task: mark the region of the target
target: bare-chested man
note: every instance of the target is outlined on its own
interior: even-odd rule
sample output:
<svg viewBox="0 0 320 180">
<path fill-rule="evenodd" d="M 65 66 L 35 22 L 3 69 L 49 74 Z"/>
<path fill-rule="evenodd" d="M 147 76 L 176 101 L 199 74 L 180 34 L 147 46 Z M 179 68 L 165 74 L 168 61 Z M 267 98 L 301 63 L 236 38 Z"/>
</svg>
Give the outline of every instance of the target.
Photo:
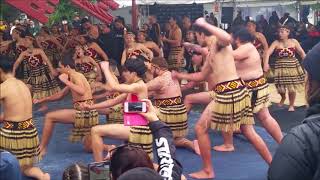
<svg viewBox="0 0 320 180">
<path fill-rule="evenodd" d="M 170 47 L 168 59 L 167 59 L 170 71 L 171 70 L 175 70 L 180 71 L 184 68 L 183 55 L 183 48 L 181 47 L 182 37 L 182 32 L 178 25 L 177 26 L 177 21 L 176 17 L 172 16 L 169 19 L 170 29 L 168 38 L 167 39 L 164 35 L 162 38 L 162 40 L 165 44 L 166 42 Z"/>
<path fill-rule="evenodd" d="M 123 76 L 128 84 L 120 84 L 114 79 L 112 74 L 110 71 L 108 62 L 101 63 L 101 67 L 106 77 L 108 89 L 112 91 L 122 93 L 122 94 L 113 99 L 108 100 L 100 103 L 88 106 L 87 104 L 84 108 L 89 109 L 97 109 L 108 108 L 113 106 L 124 102 L 138 99 L 139 100 L 148 98 L 148 91 L 147 86 L 144 82 L 143 79 L 145 75 L 146 69 L 143 59 L 136 58 L 138 59 L 129 59 L 125 62 L 124 67 Z M 106 125 L 100 125 L 93 127 L 91 131 L 92 139 L 92 147 L 94 159 L 97 163 L 98 162 L 103 160 L 103 150 L 106 149 L 103 143 L 103 137 L 124 140 L 128 142 L 133 145 L 137 145 L 143 148 L 152 158 L 152 136 L 149 127 L 145 126 L 126 126 L 122 124 L 108 124 Z M 112 146 L 110 145 L 108 150 L 111 150 Z"/>
<path fill-rule="evenodd" d="M 170 127 L 173 133 L 174 137 L 174 142 L 177 147 L 184 147 L 196 152 L 196 149 L 193 142 L 185 138 L 188 132 L 187 113 L 186 107 L 183 103 L 181 91 L 179 83 L 176 79 L 172 79 L 171 73 L 168 69 L 168 64 L 164 58 L 154 58 L 151 65 L 151 73 L 153 74 L 154 78 L 147 83 L 148 88 L 149 94 L 153 94 L 155 106 L 157 107 L 158 113 L 158 117 Z"/>
<path fill-rule="evenodd" d="M 247 29 L 241 27 L 241 29 L 233 33 L 233 44 L 237 49 L 233 51 L 233 54 L 238 75 L 244 80 L 246 85 L 250 92 L 251 98 L 251 105 L 254 113 L 256 113 L 258 118 L 269 133 L 276 141 L 277 143 L 281 142 L 283 136 L 280 128 L 277 122 L 270 114 L 268 107 L 270 104 L 270 96 L 269 87 L 267 81 L 263 76 L 263 70 L 261 64 L 261 58 L 258 51 L 252 43 L 253 37 Z M 215 146 L 213 150 L 220 151 L 234 151 L 232 131 L 228 134 L 223 132 L 224 144 L 220 146 Z"/>
<path fill-rule="evenodd" d="M 51 137 L 52 133 L 55 123 L 72 124 L 74 125 L 71 135 L 69 136 L 69 140 L 72 142 L 82 141 L 85 137 L 90 135 L 91 128 L 99 123 L 99 118 L 97 110 L 82 110 L 81 108 L 83 104 L 89 105 L 94 104 L 90 85 L 83 74 L 79 73 L 74 70 L 74 66 L 73 62 L 66 61 L 62 61 L 60 65 L 60 72 L 62 73 L 59 78 L 66 86 L 61 92 L 53 96 L 40 100 L 41 101 L 52 101 L 60 99 L 71 91 L 72 96 L 73 100 L 74 109 L 64 109 L 51 112 L 46 114 L 45 119 L 42 137 L 40 147 L 40 153 L 42 157 L 47 151 L 47 146 Z"/>
<path fill-rule="evenodd" d="M 231 45 L 232 38 L 228 33 L 207 23 L 203 18 L 199 18 L 195 23 L 200 29 L 196 31 L 201 31 L 205 34 L 205 38 L 215 35 L 217 39 L 216 43 L 212 43 L 206 61 L 208 61 L 207 66 L 203 66 L 203 72 L 205 76 L 212 74 L 215 87 L 214 101 L 211 101 L 202 114 L 195 127 L 197 138 L 199 142 L 200 151 L 203 162 L 203 169 L 189 175 L 193 178 L 200 179 L 215 177 L 211 161 L 211 145 L 208 133 L 210 127 L 214 130 L 229 132 L 237 131 L 241 128 L 242 132 L 254 146 L 265 161 L 269 164 L 271 163 L 272 157 L 266 145 L 260 136 L 255 131 L 253 127 L 254 121 L 251 107 L 251 103 L 249 93 L 245 85 L 237 74 L 236 68 L 233 56 L 233 51 Z"/>
<path fill-rule="evenodd" d="M 18 160 L 23 173 L 28 176 L 41 180 L 49 180 L 51 176 L 47 173 L 45 173 L 39 168 L 34 166 L 34 164 L 39 162 L 39 140 L 37 130 L 32 119 L 32 97 L 29 88 L 21 81 L 15 78 L 12 72 L 13 70 L 13 60 L 6 56 L 0 55 L 0 105 L 3 105 L 4 109 L 4 114 L 0 116 L 0 123 L 4 123 L 0 131 L 0 149 L 8 151 L 15 155 Z"/>
<path fill-rule="evenodd" d="M 172 72 L 173 78 L 181 79 L 184 79 L 193 82 L 193 81 L 200 82 L 207 82 L 208 84 L 208 90 L 210 91 L 196 93 L 187 95 L 184 100 L 184 102 L 186 106 L 188 113 L 191 109 L 193 104 L 204 104 L 206 105 L 210 103 L 213 99 L 214 95 L 213 88 L 215 87 L 213 74 L 209 74 L 208 76 L 205 76 L 201 70 L 200 72 L 192 73 L 182 73 Z M 202 69 L 209 66 L 209 62 L 205 60 L 209 52 L 208 51 L 208 46 L 209 48 L 213 42 L 214 44 L 216 40 L 215 36 L 212 36 L 205 38 L 205 34 L 202 32 L 195 32 L 197 39 L 199 45 L 196 45 L 188 43 L 184 43 L 184 46 L 187 48 L 193 49 L 193 51 L 197 52 L 202 55 L 204 62 Z M 193 58 L 199 58 L 198 56 L 194 56 Z"/>
</svg>

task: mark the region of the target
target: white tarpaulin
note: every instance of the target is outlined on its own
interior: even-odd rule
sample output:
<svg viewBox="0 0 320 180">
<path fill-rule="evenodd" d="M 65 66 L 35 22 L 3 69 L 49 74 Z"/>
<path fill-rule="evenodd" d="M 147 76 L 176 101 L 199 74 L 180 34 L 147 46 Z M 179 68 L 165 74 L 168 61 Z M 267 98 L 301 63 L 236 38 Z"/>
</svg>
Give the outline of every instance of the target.
<svg viewBox="0 0 320 180">
<path fill-rule="evenodd" d="M 248 7 L 267 6 L 288 5 L 292 4 L 297 3 L 297 0 L 267 0 L 269 1 L 263 0 L 136 0 L 136 3 L 140 5 L 153 5 L 154 3 L 161 4 L 188 4 L 197 3 L 201 4 L 204 3 L 208 3 L 219 2 L 223 4 L 227 4 L 234 3 L 242 7 Z M 131 6 L 133 1 L 129 0 L 115 0 L 116 2 L 120 4 L 120 8 L 126 6 Z M 300 1 L 302 5 L 307 5 L 320 3 L 320 0 L 302 0 Z"/>
</svg>

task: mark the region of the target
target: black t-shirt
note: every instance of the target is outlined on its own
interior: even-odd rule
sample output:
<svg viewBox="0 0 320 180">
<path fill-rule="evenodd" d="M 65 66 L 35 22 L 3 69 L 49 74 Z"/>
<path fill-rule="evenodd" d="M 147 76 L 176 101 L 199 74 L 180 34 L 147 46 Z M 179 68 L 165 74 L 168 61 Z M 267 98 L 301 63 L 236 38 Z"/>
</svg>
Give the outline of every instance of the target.
<svg viewBox="0 0 320 180">
<path fill-rule="evenodd" d="M 124 29 L 118 30 L 119 29 L 115 29 L 111 32 L 111 36 L 113 41 L 111 45 L 111 47 L 113 54 L 113 59 L 119 64 L 121 63 L 121 59 L 124 48 Z"/>
<path fill-rule="evenodd" d="M 107 55 L 109 59 L 114 59 L 113 49 L 112 45 L 114 42 L 112 35 L 112 33 L 110 32 L 108 33 L 100 33 L 98 39 L 98 44 L 103 50 Z"/>
</svg>

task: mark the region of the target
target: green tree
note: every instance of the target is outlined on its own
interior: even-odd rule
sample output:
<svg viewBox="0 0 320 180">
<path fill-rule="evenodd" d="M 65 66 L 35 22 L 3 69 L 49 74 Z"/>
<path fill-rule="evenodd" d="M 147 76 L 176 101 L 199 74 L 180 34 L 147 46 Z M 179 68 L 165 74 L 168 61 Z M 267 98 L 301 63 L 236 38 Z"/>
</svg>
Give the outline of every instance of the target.
<svg viewBox="0 0 320 180">
<path fill-rule="evenodd" d="M 17 9 L 11 6 L 6 3 L 5 2 L 4 0 L 0 0 L 0 19 L 3 19 L 9 22 L 11 22 L 18 18 L 18 17 L 21 12 Z"/>
<path fill-rule="evenodd" d="M 85 14 L 85 12 L 73 5 L 70 1 L 71 0 L 60 0 L 59 4 L 56 8 L 54 13 L 50 15 L 49 20 L 49 25 L 51 25 L 55 23 L 57 23 L 61 21 L 63 17 L 67 17 L 68 20 L 71 20 L 75 13 L 76 12 L 78 12 L 80 15 L 81 16 Z"/>
</svg>

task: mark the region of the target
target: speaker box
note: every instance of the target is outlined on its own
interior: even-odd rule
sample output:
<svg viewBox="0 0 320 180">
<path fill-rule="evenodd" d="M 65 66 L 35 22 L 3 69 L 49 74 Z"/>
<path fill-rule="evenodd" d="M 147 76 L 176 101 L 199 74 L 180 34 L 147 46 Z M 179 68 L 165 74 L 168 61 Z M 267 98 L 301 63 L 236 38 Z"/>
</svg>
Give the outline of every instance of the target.
<svg viewBox="0 0 320 180">
<path fill-rule="evenodd" d="M 225 24 L 232 24 L 233 20 L 233 14 L 234 8 L 232 7 L 222 7 L 222 13 L 221 22 Z"/>
</svg>

